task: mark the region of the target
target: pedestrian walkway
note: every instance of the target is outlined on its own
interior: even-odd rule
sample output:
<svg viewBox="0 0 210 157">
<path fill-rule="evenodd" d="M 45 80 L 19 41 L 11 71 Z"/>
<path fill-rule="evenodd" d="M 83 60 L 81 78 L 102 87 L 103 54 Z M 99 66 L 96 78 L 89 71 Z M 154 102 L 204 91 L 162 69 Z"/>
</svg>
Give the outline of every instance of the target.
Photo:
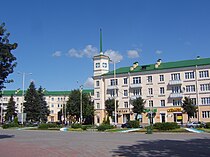
<svg viewBox="0 0 210 157">
<path fill-rule="evenodd" d="M 203 130 L 199 130 L 194 128 L 185 128 L 186 130 L 194 133 L 203 133 L 204 131 Z"/>
</svg>

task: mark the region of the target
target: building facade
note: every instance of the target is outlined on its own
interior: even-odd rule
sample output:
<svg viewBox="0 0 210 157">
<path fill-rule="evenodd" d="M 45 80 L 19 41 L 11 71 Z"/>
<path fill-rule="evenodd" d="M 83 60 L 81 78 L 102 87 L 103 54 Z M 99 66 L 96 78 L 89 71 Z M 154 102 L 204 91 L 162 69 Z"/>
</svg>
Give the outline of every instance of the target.
<svg viewBox="0 0 210 157">
<path fill-rule="evenodd" d="M 50 115 L 48 117 L 48 122 L 55 122 L 59 121 L 58 113 L 65 106 L 67 102 L 71 91 L 44 91 L 44 95 L 45 101 L 46 101 L 50 111 Z M 3 95 L 0 102 L 3 110 L 1 111 L 2 113 L 2 117 L 4 117 L 5 113 L 4 111 L 6 110 L 8 102 L 9 102 L 11 96 L 12 94 L 15 102 L 16 102 L 15 106 L 16 106 L 17 113 L 21 113 L 22 110 L 21 109 L 23 101 L 22 91 L 9 90 L 5 90 L 4 92 L 3 90 Z M 86 93 L 91 95 L 92 97 L 93 93 L 93 90 L 85 90 L 85 88 L 82 92 L 82 93 Z M 67 117 L 66 113 L 62 113 L 63 116 Z"/>
<path fill-rule="evenodd" d="M 105 105 L 105 101 L 108 99 L 112 99 L 116 98 L 118 102 L 118 108 L 116 112 L 116 119 L 118 124 L 122 124 L 130 120 L 134 120 L 135 116 L 132 110 L 132 101 L 141 96 L 146 101 L 145 106 L 146 112 L 138 117 L 143 124 L 147 124 L 150 122 L 154 123 L 159 122 L 168 122 L 187 123 L 187 114 L 183 112 L 183 110 L 181 106 L 184 98 L 189 97 L 192 101 L 192 103 L 198 107 L 198 112 L 190 119 L 193 121 L 197 121 L 210 122 L 210 58 L 205 58 L 203 59 L 199 58 L 192 60 L 187 60 L 172 62 L 163 62 L 159 59 L 156 63 L 147 65 L 140 65 L 136 61 L 132 66 L 117 68 L 116 70 L 114 65 L 114 71 L 109 71 L 108 66 L 103 66 L 110 63 L 109 57 L 101 54 L 93 58 L 94 66 L 94 90 L 95 124 L 101 124 L 106 116 Z M 152 119 L 149 119 L 151 112 L 155 115 Z M 116 120 L 112 119 L 112 123 Z"/>
</svg>

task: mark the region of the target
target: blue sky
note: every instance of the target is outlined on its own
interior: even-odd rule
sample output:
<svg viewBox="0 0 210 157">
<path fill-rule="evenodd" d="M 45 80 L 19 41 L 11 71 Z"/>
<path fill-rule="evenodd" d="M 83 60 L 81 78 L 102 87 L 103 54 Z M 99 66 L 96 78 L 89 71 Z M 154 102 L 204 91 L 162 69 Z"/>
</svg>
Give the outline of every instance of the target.
<svg viewBox="0 0 210 157">
<path fill-rule="evenodd" d="M 36 87 L 42 86 L 48 90 L 66 90 L 77 89 L 82 83 L 87 88 L 92 88 L 92 83 L 91 78 L 93 74 L 93 67 L 92 56 L 98 53 L 99 49 L 99 31 L 102 27 L 103 35 L 103 49 L 104 53 L 110 55 L 112 59 L 121 60 L 116 67 L 131 66 L 133 62 L 137 61 L 141 64 L 146 64 L 155 63 L 157 59 L 161 58 L 163 62 L 190 59 L 194 59 L 198 55 L 204 58 L 210 57 L 210 1 L 206 0 L 142 0 L 44 0 L 23 0 L 19 1 L 13 0 L 1 1 L 1 10 L 0 23 L 5 22 L 7 30 L 11 33 L 10 42 L 18 42 L 18 48 L 13 53 L 17 58 L 17 66 L 14 72 L 9 78 L 14 79 L 14 83 L 5 85 L 7 90 L 12 89 L 22 88 L 22 76 L 18 72 L 32 73 L 32 75 L 26 75 L 25 86 L 26 89 L 32 79 L 35 83 Z"/>
</svg>

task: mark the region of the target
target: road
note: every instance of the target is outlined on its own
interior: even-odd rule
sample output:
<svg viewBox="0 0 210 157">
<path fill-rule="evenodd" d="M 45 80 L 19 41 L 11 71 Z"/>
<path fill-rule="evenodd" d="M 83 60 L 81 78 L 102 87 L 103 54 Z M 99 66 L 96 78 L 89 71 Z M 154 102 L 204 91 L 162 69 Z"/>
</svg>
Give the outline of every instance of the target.
<svg viewBox="0 0 210 157">
<path fill-rule="evenodd" d="M 183 133 L 179 134 L 165 133 L 143 134 L 144 133 L 111 133 L 89 132 L 69 132 L 47 131 L 40 131 L 18 130 L 0 130 L 0 157 L 115 157 L 119 156 L 136 157 L 205 157 L 210 157 L 210 134 Z"/>
</svg>

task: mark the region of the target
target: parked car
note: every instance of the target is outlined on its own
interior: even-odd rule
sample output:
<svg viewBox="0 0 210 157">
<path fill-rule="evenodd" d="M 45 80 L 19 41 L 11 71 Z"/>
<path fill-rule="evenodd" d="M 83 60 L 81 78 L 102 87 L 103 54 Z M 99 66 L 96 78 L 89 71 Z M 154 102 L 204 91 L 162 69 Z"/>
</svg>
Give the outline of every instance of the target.
<svg viewBox="0 0 210 157">
<path fill-rule="evenodd" d="M 206 124 L 203 122 L 190 122 L 189 124 L 188 122 L 186 126 L 189 128 L 203 127 L 206 127 Z"/>
</svg>

